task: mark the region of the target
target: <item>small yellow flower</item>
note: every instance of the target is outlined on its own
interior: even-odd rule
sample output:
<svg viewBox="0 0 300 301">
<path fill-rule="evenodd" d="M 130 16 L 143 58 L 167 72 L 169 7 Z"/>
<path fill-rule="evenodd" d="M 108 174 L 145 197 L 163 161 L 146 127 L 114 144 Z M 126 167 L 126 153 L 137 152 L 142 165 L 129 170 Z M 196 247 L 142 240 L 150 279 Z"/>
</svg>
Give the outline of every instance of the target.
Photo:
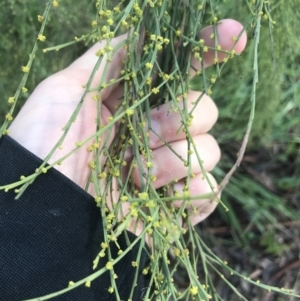
<svg viewBox="0 0 300 301">
<path fill-rule="evenodd" d="M 113 19 L 109 18 L 107 21 L 108 26 L 109 25 L 113 25 L 114 22 Z"/>
<path fill-rule="evenodd" d="M 108 52 L 112 52 L 113 51 L 113 47 L 112 47 L 108 45 L 107 46 L 106 45 L 104 49 L 108 54 Z"/>
<path fill-rule="evenodd" d="M 52 3 L 53 7 L 58 7 L 58 5 L 59 5 L 57 0 L 53 0 Z"/>
<path fill-rule="evenodd" d="M 153 2 L 150 0 L 147 1 L 150 7 L 153 8 L 155 6 Z"/>
<path fill-rule="evenodd" d="M 114 288 L 110 286 L 108 289 L 108 291 L 109 293 L 113 293 L 114 292 Z"/>
<path fill-rule="evenodd" d="M 29 90 L 25 87 L 21 87 L 23 88 L 21 89 L 23 93 L 25 93 Z"/>
<path fill-rule="evenodd" d="M 132 109 L 127 109 L 126 112 L 127 115 L 130 116 L 134 114 L 134 110 Z"/>
<path fill-rule="evenodd" d="M 138 193 L 138 196 L 143 200 L 147 200 L 148 198 L 148 193 L 146 192 L 141 192 L 143 193 Z"/>
<path fill-rule="evenodd" d="M 96 27 L 98 23 L 97 22 L 96 20 L 93 20 L 91 24 L 93 26 L 91 27 Z"/>
<path fill-rule="evenodd" d="M 100 147 L 99 143 L 95 142 L 91 145 L 96 149 L 98 149 Z M 99 139 L 99 142 L 101 142 L 101 139 Z"/>
<path fill-rule="evenodd" d="M 199 52 L 195 52 L 194 55 L 195 59 L 201 59 L 200 54 Z"/>
<path fill-rule="evenodd" d="M 105 172 L 101 172 L 103 173 L 100 173 L 98 177 L 102 179 L 104 179 L 108 176 L 107 175 Z"/>
<path fill-rule="evenodd" d="M 92 98 L 93 100 L 98 101 L 100 98 L 98 94 L 96 94 L 92 96 Z"/>
<path fill-rule="evenodd" d="M 15 98 L 13 97 L 9 97 L 8 102 L 9 104 L 13 104 L 15 102 Z"/>
<path fill-rule="evenodd" d="M 69 287 L 74 285 L 75 283 L 73 281 L 69 281 L 68 287 L 69 285 Z"/>
<path fill-rule="evenodd" d="M 157 36 L 157 41 L 158 41 L 162 43 L 163 41 L 163 37 L 161 36 Z"/>
<path fill-rule="evenodd" d="M 104 49 L 100 49 L 95 53 L 97 57 L 98 55 L 99 57 L 104 55 L 105 53 Z"/>
<path fill-rule="evenodd" d="M 153 68 L 153 64 L 149 62 L 145 64 L 146 68 L 150 70 Z"/>
<path fill-rule="evenodd" d="M 91 281 L 86 281 L 85 286 L 85 287 L 90 288 L 91 286 Z"/>
<path fill-rule="evenodd" d="M 102 199 L 101 196 L 97 196 L 96 198 L 95 196 L 95 201 L 98 205 L 100 203 Z"/>
<path fill-rule="evenodd" d="M 44 19 L 44 17 L 40 15 L 38 15 L 37 18 L 39 22 L 42 22 Z"/>
<path fill-rule="evenodd" d="M 28 73 L 30 69 L 29 68 L 28 66 L 22 66 L 22 68 L 21 68 L 24 73 Z"/>
<path fill-rule="evenodd" d="M 44 42 L 46 40 L 46 36 L 45 36 L 41 34 L 39 34 L 37 38 L 39 41 Z"/>
<path fill-rule="evenodd" d="M 113 8 L 114 12 L 116 13 L 120 13 L 120 8 L 121 7 L 117 6 Z"/>
<path fill-rule="evenodd" d="M 147 85 L 151 85 L 152 81 L 152 79 L 153 78 L 149 77 L 146 79 L 146 83 Z"/>
<path fill-rule="evenodd" d="M 152 34 L 150 36 L 150 40 L 155 41 L 156 41 L 156 35 Z"/>
<path fill-rule="evenodd" d="M 113 268 L 113 264 L 110 260 L 109 262 L 107 262 L 106 266 L 107 270 L 112 270 Z"/>
<path fill-rule="evenodd" d="M 112 11 L 110 10 L 106 10 L 105 12 L 105 16 L 108 18 L 112 15 Z"/>
<path fill-rule="evenodd" d="M 13 118 L 11 114 L 7 113 L 5 117 L 7 119 L 5 120 L 11 121 Z"/>
<path fill-rule="evenodd" d="M 151 182 L 155 182 L 157 179 L 158 178 L 154 175 L 151 175 L 150 180 Z"/>
<path fill-rule="evenodd" d="M 128 199 L 128 197 L 127 196 L 123 196 L 120 198 L 122 202 L 126 202 Z"/>
<path fill-rule="evenodd" d="M 134 267 L 138 267 L 138 263 L 136 261 L 132 261 L 132 266 Z"/>
<path fill-rule="evenodd" d="M 170 42 L 171 41 L 167 38 L 164 38 L 163 40 L 166 45 L 168 45 Z"/>
<path fill-rule="evenodd" d="M 122 20 L 121 23 L 123 26 L 128 26 L 128 22 L 126 20 Z"/>
<path fill-rule="evenodd" d="M 138 216 L 138 212 L 136 208 L 132 207 L 130 207 L 130 212 L 131 216 L 136 217 Z"/>
<path fill-rule="evenodd" d="M 149 229 L 146 231 L 150 236 L 153 232 L 153 229 Z"/>
<path fill-rule="evenodd" d="M 149 168 L 153 168 L 153 163 L 149 161 L 150 162 L 146 162 L 146 166 Z"/>
<path fill-rule="evenodd" d="M 212 23 L 216 23 L 218 19 L 216 16 L 212 18 Z"/>
<path fill-rule="evenodd" d="M 151 200 L 146 203 L 146 207 L 150 208 L 154 208 L 158 206 L 157 205 L 155 201 L 153 200 Z"/>
<path fill-rule="evenodd" d="M 156 87 L 152 89 L 152 93 L 157 94 L 159 93 L 159 89 Z"/>
<path fill-rule="evenodd" d="M 195 286 L 192 286 L 190 289 L 191 296 L 192 294 L 193 296 L 198 294 L 198 288 Z"/>
<path fill-rule="evenodd" d="M 107 244 L 109 243 L 103 242 L 101 244 L 101 248 L 103 249 L 107 249 L 109 245 Z"/>
<path fill-rule="evenodd" d="M 181 252 L 179 248 L 175 248 L 174 251 L 175 256 L 180 256 Z"/>
</svg>

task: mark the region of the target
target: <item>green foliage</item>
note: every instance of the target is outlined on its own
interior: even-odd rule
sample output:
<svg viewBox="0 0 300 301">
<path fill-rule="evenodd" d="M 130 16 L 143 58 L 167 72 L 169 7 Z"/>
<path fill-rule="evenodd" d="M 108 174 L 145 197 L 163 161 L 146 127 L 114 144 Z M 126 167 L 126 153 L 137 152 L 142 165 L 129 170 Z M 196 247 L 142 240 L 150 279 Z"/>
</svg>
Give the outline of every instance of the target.
<svg viewBox="0 0 300 301">
<path fill-rule="evenodd" d="M 298 67 L 300 44 L 299 33 L 295 28 L 297 13 L 297 1 L 290 1 L 288 5 L 281 0 L 272 8 L 272 18 L 276 23 L 269 31 L 268 26 L 262 26 L 259 50 L 259 80 L 256 93 L 257 102 L 254 122 L 248 146 L 253 155 L 254 163 L 260 151 L 267 152 L 264 162 L 252 164 L 256 170 L 256 179 L 252 172 L 251 179 L 243 167 L 250 164 L 242 164 L 241 171 L 236 174 L 224 193 L 223 199 L 225 203 L 235 201 L 250 215 L 250 224 L 256 223 L 261 231 L 265 230 L 263 226 L 264 222 L 273 219 L 273 223 L 283 218 L 298 219 L 290 205 L 290 199 L 278 196 L 279 191 L 281 196 L 292 193 L 296 199 L 300 196 L 300 176 L 299 162 L 300 158 L 299 137 L 300 130 L 299 125 L 300 101 L 299 96 L 300 88 L 299 81 L 300 71 Z M 216 86 L 213 95 L 220 109 L 220 119 L 214 132 L 218 137 L 221 147 L 225 151 L 220 166 L 224 171 L 228 170 L 235 160 L 234 156 L 238 151 L 246 126 L 246 119 L 249 114 L 251 105 L 249 97 L 251 80 L 252 42 L 253 31 L 248 31 L 249 42 L 248 47 L 241 57 L 233 61 L 224 71 Z M 224 9 L 237 12 L 236 17 L 241 21 L 247 18 L 242 8 L 242 4 L 238 5 L 233 1 L 228 1 L 222 4 Z M 259 177 L 264 171 L 268 172 L 266 176 L 272 185 L 273 190 L 263 184 Z M 264 25 L 270 21 L 263 18 Z M 229 223 L 235 219 L 229 218 Z M 231 214 L 235 216 L 235 209 Z"/>
<path fill-rule="evenodd" d="M 265 248 L 265 252 L 268 254 L 278 256 L 282 256 L 283 252 L 287 250 L 290 246 L 287 244 L 279 244 L 279 243 L 276 239 L 276 237 L 274 231 L 268 231 L 261 237 L 260 241 L 260 245 Z"/>
<path fill-rule="evenodd" d="M 20 0 L 4 0 L 1 4 L 0 16 L 1 20 L 0 43 L 0 89 L 2 96 L 2 100 L 0 106 L 0 123 L 2 123 L 9 107 L 7 103 L 9 97 L 13 96 L 20 82 L 22 76 L 21 67 L 26 64 L 42 24 L 38 20 L 38 15 L 43 15 L 46 2 L 37 0 L 28 1 Z M 75 36 L 79 37 L 84 33 L 91 31 L 91 22 L 94 16 L 92 5 L 80 0 L 75 6 L 70 0 L 68 0 L 50 15 L 50 19 L 45 31 L 46 40 L 38 50 L 26 86 L 29 92 L 21 94 L 20 103 L 23 103 L 39 82 L 50 75 L 66 67 L 88 48 L 83 43 L 75 44 L 72 48 L 66 48 L 56 52 L 43 53 L 43 48 L 49 47 L 64 43 L 68 41 L 74 41 Z"/>
<path fill-rule="evenodd" d="M 300 87 L 296 80 L 299 75 L 299 68 L 296 67 L 300 46 L 299 32 L 295 28 L 295 23 L 298 17 L 296 12 L 298 5 L 298 1 L 289 1 L 288 5 L 282 1 L 276 1 L 272 10 L 272 18 L 276 23 L 269 28 L 269 19 L 262 18 L 261 37 L 259 47 L 259 80 L 256 95 L 257 100 L 255 118 L 251 134 L 250 147 L 256 148 L 260 146 L 268 146 L 271 141 L 275 124 L 283 127 L 283 120 L 278 124 L 278 120 L 284 116 L 283 108 L 290 102 L 295 103 L 296 99 L 291 99 L 291 96 L 286 95 L 288 91 L 293 91 L 295 96 Z M 228 68 L 226 67 L 217 85 L 213 95 L 220 109 L 220 117 L 222 121 L 219 123 L 220 139 L 221 142 L 228 139 L 237 140 L 241 139 L 245 126 L 245 122 L 250 111 L 249 97 L 250 85 L 252 78 L 252 67 L 251 63 L 253 59 L 252 51 L 253 43 L 251 42 L 255 33 L 250 29 L 248 33 L 249 42 L 246 50 L 239 59 L 232 62 Z M 224 1 L 221 8 L 228 12 L 228 17 L 232 17 L 231 13 L 234 12 L 234 17 L 243 23 L 249 18 L 245 13 L 242 2 L 237 3 L 234 1 Z M 298 112 L 292 112 L 295 117 Z M 299 111 L 299 100 L 297 102 Z"/>
</svg>

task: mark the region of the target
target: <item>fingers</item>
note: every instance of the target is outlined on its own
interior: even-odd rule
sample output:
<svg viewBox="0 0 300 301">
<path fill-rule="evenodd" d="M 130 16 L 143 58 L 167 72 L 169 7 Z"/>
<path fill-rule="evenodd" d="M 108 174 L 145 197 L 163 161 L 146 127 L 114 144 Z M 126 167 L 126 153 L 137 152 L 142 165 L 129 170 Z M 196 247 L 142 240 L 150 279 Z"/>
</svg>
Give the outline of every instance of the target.
<svg viewBox="0 0 300 301">
<path fill-rule="evenodd" d="M 236 54 L 240 54 L 244 49 L 246 45 L 247 41 L 247 36 L 245 30 L 242 34 L 243 27 L 240 23 L 234 20 L 230 19 L 223 19 L 217 26 L 218 40 L 218 44 L 222 49 L 227 51 L 234 50 Z M 222 62 L 227 55 L 227 54 L 221 52 L 217 52 L 217 54 L 215 50 L 208 50 L 208 52 L 204 52 L 203 57 L 203 63 L 204 69 L 214 64 L 215 54 L 218 57 L 218 62 Z M 212 25 L 202 29 L 199 35 L 199 38 L 204 40 L 204 45 L 215 48 L 215 38 L 210 37 L 214 32 L 214 28 Z M 197 70 L 201 70 L 203 64 L 193 57 L 192 66 Z M 191 69 L 191 76 L 194 76 L 196 72 L 195 70 Z M 240 38 L 236 41 L 240 34 L 241 34 Z"/>
<path fill-rule="evenodd" d="M 186 208 L 189 213 L 189 218 L 192 224 L 195 225 L 199 223 L 205 219 L 213 212 L 216 207 L 218 203 L 217 201 L 210 198 L 200 198 L 197 200 L 193 200 Z M 194 178 L 190 180 L 189 191 L 189 196 L 193 197 L 202 195 L 209 194 L 216 191 L 218 186 L 216 181 L 214 177 L 210 173 L 206 173 L 206 177 L 208 178 L 209 182 L 207 180 L 202 174 L 197 174 Z M 182 180 L 175 184 L 174 185 L 174 189 L 176 193 L 182 194 L 186 183 Z M 176 201 L 172 204 L 178 208 L 182 207 L 183 203 L 182 201 Z"/>
<path fill-rule="evenodd" d="M 182 118 L 179 112 L 175 112 L 170 109 L 170 104 L 166 103 L 157 108 L 153 109 L 151 112 L 151 121 L 148 125 L 150 135 L 149 139 L 150 147 L 153 149 L 160 147 L 165 142 L 172 142 L 187 138 L 186 135 L 183 131 L 184 127 L 182 125 Z M 192 115 L 193 117 L 190 125 L 188 129 L 191 135 L 194 136 L 205 133 L 211 129 L 215 123 L 218 117 L 218 110 L 212 99 L 208 96 L 199 92 L 190 91 L 187 97 L 187 113 L 191 112 L 193 109 Z M 183 103 L 182 100 L 179 104 L 180 109 L 183 110 Z M 199 102 L 196 106 L 195 104 L 199 99 Z M 187 115 L 185 112 L 184 115 Z"/>
<path fill-rule="evenodd" d="M 92 87 L 97 87 L 100 83 L 106 64 L 108 64 L 108 69 L 103 82 L 107 83 L 112 79 L 118 79 L 123 66 L 123 61 L 126 56 L 126 49 L 120 45 L 124 43 L 129 34 L 124 34 L 111 40 L 110 44 L 108 46 L 106 40 L 100 43 L 97 43 L 92 47 L 83 55 L 72 63 L 67 69 L 72 70 L 72 76 L 82 81 L 81 84 L 85 84 L 89 78 L 93 69 L 100 57 L 95 54 L 100 50 L 104 50 L 107 46 L 114 48 L 119 47 L 114 54 L 113 57 L 107 60 L 108 56 L 104 54 L 102 62 L 97 71 L 92 83 Z M 233 38 L 239 36 L 243 29 L 243 26 L 237 21 L 229 19 L 221 20 L 217 26 L 218 34 L 218 41 L 222 50 L 231 50 L 234 45 L 234 49 L 238 54 L 242 52 L 246 45 L 247 37 L 245 32 L 242 34 L 238 42 L 235 42 Z M 213 26 L 208 26 L 200 32 L 200 39 L 203 39 L 206 46 L 215 47 L 215 40 L 210 37 L 213 32 Z M 208 52 L 204 53 L 203 58 L 204 67 L 208 67 L 214 63 L 215 55 L 215 50 L 209 50 Z M 117 84 L 102 90 L 101 95 L 102 100 L 108 99 L 107 98 L 117 85 Z M 192 62 L 193 67 L 198 70 L 201 69 L 201 63 L 194 58 Z M 217 54 L 220 63 L 226 56 L 226 54 L 220 52 Z M 195 71 L 191 69 L 191 76 L 195 75 Z"/>
<path fill-rule="evenodd" d="M 205 171 L 209 171 L 213 169 L 220 159 L 220 149 L 215 139 L 210 134 L 204 134 L 193 137 L 193 141 L 195 148 L 191 146 L 192 155 L 190 153 L 190 163 L 187 162 L 189 156 L 188 143 L 186 140 L 177 141 L 172 143 L 168 146 L 166 145 L 152 151 L 153 160 L 150 162 L 154 165 L 150 173 L 155 176 L 156 180 L 153 184 L 154 188 L 158 188 L 168 184 L 175 179 L 179 180 L 185 178 L 189 173 L 198 174 L 201 172 L 201 167 L 198 158 L 199 157 L 202 162 L 203 167 Z M 139 186 L 141 186 L 140 179 L 140 175 L 137 168 L 134 175 L 135 183 Z M 146 168 L 146 161 L 145 163 L 145 170 Z M 190 168 L 186 165 L 190 165 Z"/>
</svg>

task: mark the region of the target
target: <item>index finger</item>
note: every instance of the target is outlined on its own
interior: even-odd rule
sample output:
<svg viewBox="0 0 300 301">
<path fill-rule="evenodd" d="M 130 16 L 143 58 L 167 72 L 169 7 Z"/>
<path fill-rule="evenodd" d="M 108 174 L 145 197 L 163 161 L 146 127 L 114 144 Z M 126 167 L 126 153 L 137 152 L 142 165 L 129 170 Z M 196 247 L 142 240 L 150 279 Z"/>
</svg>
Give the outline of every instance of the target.
<svg viewBox="0 0 300 301">
<path fill-rule="evenodd" d="M 236 54 L 240 54 L 244 49 L 246 45 L 247 41 L 247 35 L 244 29 L 242 24 L 232 19 L 225 19 L 220 21 L 221 22 L 215 26 L 217 26 L 218 44 L 221 50 L 230 51 L 234 50 Z M 202 66 L 206 68 L 216 63 L 215 59 L 217 58 L 217 62 L 220 63 L 226 58 L 227 54 L 223 52 L 212 50 L 214 49 L 208 49 L 208 51 L 203 53 L 202 61 L 198 59 L 193 56 L 192 63 L 192 67 L 190 73 L 192 77 L 196 74 L 196 70 L 201 70 Z M 215 48 L 214 26 L 212 25 L 201 30 L 199 34 L 199 39 L 203 39 L 204 45 L 208 47 Z M 238 36 L 240 38 L 237 40 Z"/>
</svg>

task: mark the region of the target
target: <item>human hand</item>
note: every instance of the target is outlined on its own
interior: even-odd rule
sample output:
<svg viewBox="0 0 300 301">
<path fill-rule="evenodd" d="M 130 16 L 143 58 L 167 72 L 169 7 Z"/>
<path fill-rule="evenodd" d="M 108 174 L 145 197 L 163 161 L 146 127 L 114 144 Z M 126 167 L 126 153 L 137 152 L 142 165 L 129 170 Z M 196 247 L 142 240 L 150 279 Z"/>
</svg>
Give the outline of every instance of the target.
<svg viewBox="0 0 300 301">
<path fill-rule="evenodd" d="M 82 86 L 87 83 L 89 77 L 98 59 L 95 52 L 104 47 L 105 43 L 97 43 L 82 56 L 65 69 L 51 76 L 42 82 L 34 91 L 10 127 L 10 136 L 30 151 L 42 159 L 46 157 L 62 135 L 62 131 L 82 97 L 84 90 Z M 217 142 L 211 135 L 207 134 L 217 120 L 218 111 L 214 103 L 209 96 L 204 96 L 199 103 L 193 113 L 194 119 L 189 129 L 202 159 L 207 172 L 211 171 L 220 159 L 220 152 Z M 176 178 L 180 180 L 175 185 L 176 191 L 182 191 L 184 184 L 184 179 L 188 174 L 188 170 L 182 163 L 161 141 L 155 134 L 151 132 L 150 145 L 154 158 L 152 162 L 154 166 L 153 172 L 158 179 L 152 184 L 156 189 L 169 183 Z M 56 149 L 49 163 L 55 162 L 63 156 L 73 150 L 76 142 L 82 141 L 95 133 L 95 121 L 97 117 L 97 105 L 90 92 L 84 101 L 81 109 L 62 145 L 62 149 Z M 186 137 L 183 132 L 177 132 L 181 124 L 180 115 L 173 113 L 168 113 L 168 103 L 160 106 L 159 110 L 153 109 L 151 113 L 152 127 L 160 134 L 162 139 L 169 143 L 175 151 L 185 158 L 187 157 L 187 146 Z M 54 167 L 82 188 L 85 187 L 91 170 L 88 164 L 92 159 L 92 154 L 85 147 L 81 147 L 63 161 L 62 165 L 58 165 Z M 107 124 L 110 117 L 114 114 L 115 106 L 121 103 L 120 99 L 123 94 L 123 85 L 121 83 L 102 90 L 101 95 L 102 104 L 101 113 L 102 124 Z M 231 50 L 235 43 L 231 37 L 239 35 L 242 30 L 242 25 L 235 21 L 227 19 L 222 21 L 218 26 L 219 44 L 223 50 Z M 211 192 L 210 186 L 201 173 L 198 163 L 194 159 L 191 170 L 196 176 L 191 180 L 189 189 L 191 197 Z M 217 203 L 202 199 L 192 203 L 198 211 L 190 216 L 192 224 L 196 224 L 206 218 L 216 207 Z M 119 77 L 122 69 L 122 62 L 126 55 L 125 49 L 120 48 L 111 61 L 106 76 L 106 82 Z M 214 40 L 209 39 L 213 30 L 211 26 L 202 30 L 200 34 L 206 45 L 214 46 Z M 246 44 L 246 36 L 244 32 L 234 48 L 237 54 L 242 52 Z M 214 51 L 208 51 L 203 58 L 205 68 L 214 64 Z M 97 86 L 104 71 L 105 63 L 101 63 L 91 86 Z M 192 109 L 192 103 L 199 97 L 200 93 L 191 91 L 187 96 L 187 102 Z M 114 47 L 126 37 L 122 35 L 112 40 L 111 46 Z M 217 183 L 210 173 L 206 173 L 214 187 L 217 187 Z M 118 190 L 114 190 L 112 199 L 119 200 Z M 116 127 L 114 127 L 108 141 L 112 141 L 116 131 Z M 139 187 L 139 176 L 135 173 L 134 178 L 135 184 Z M 225 58 L 225 54 L 219 53 L 218 57 L 220 62 Z M 90 185 L 89 193 L 95 196 L 95 189 Z M 198 62 L 194 60 L 193 65 L 198 69 L 202 68 Z M 124 213 L 128 212 L 128 204 L 124 203 Z M 142 232 L 142 226 L 134 232 L 138 234 Z M 134 231 L 134 225 L 130 225 L 129 230 Z M 174 202 L 175 206 L 180 206 L 180 202 Z M 101 163 L 106 159 L 101 158 Z M 195 75 L 192 70 L 191 76 Z M 103 181 L 100 185 L 104 185 Z"/>
</svg>

